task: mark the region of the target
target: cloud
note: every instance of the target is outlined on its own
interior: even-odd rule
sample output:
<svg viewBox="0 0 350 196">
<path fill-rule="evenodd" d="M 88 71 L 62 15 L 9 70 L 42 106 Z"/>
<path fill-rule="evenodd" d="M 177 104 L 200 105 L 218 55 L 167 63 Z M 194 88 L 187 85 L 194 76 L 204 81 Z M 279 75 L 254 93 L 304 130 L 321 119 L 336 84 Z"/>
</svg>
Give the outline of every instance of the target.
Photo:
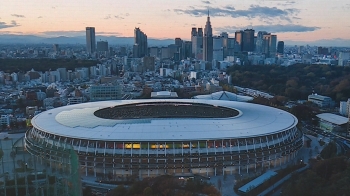
<svg viewBox="0 0 350 196">
<path fill-rule="evenodd" d="M 86 31 L 84 30 L 75 31 L 71 30 L 73 31 L 46 31 L 40 32 L 41 35 L 50 37 L 63 36 L 73 37 L 76 36 L 85 36 Z M 117 36 L 121 34 L 118 32 L 102 32 L 98 31 L 100 32 L 96 32 L 96 35 L 113 35 Z"/>
<path fill-rule="evenodd" d="M 263 25 L 243 26 L 227 26 L 219 28 L 216 29 L 220 32 L 224 32 L 233 33 L 237 30 L 241 30 L 254 27 L 252 28 L 256 30 L 257 31 L 265 31 L 273 33 L 295 32 L 306 32 L 315 31 L 321 29 L 320 27 L 312 27 L 300 25 L 290 24 L 283 25 L 279 24 L 275 25 Z"/>
<path fill-rule="evenodd" d="M 287 21 L 291 22 L 290 17 L 295 14 L 299 13 L 299 10 L 294 8 L 281 9 L 276 7 L 269 7 L 256 5 L 252 5 L 247 9 L 237 10 L 232 6 L 228 5 L 221 8 L 213 7 L 209 8 L 211 16 L 228 17 L 236 18 L 241 17 L 245 17 L 250 19 L 254 18 L 258 18 L 262 20 L 267 18 L 271 19 L 272 18 L 276 18 Z M 196 8 L 190 5 L 188 9 L 174 9 L 173 11 L 178 14 L 184 14 L 197 17 L 201 17 L 207 15 L 208 8 Z"/>
<path fill-rule="evenodd" d="M 12 20 L 10 24 L 8 24 L 4 22 L 1 22 L 0 20 L 0 29 L 10 28 L 20 26 L 16 21 Z"/>
<path fill-rule="evenodd" d="M 42 35 L 51 37 L 52 36 L 80 36 L 85 35 L 85 32 L 87 31 L 82 30 L 80 31 L 44 31 L 39 33 L 42 34 Z"/>
<path fill-rule="evenodd" d="M 211 4 L 211 2 L 209 1 L 202 1 L 202 3 L 207 4 Z"/>
<path fill-rule="evenodd" d="M 11 14 L 11 16 L 19 18 L 25 18 L 25 16 L 23 15 L 15 14 Z"/>
<path fill-rule="evenodd" d="M 103 18 L 106 20 L 111 19 L 111 15 L 109 14 L 105 17 Z"/>
<path fill-rule="evenodd" d="M 125 18 L 124 17 L 117 15 L 113 16 L 117 19 L 121 20 Z"/>
<path fill-rule="evenodd" d="M 44 18 L 41 16 L 37 17 L 40 18 Z"/>
<path fill-rule="evenodd" d="M 17 22 L 15 20 L 11 20 L 11 25 L 16 26 L 18 26 Z"/>
</svg>

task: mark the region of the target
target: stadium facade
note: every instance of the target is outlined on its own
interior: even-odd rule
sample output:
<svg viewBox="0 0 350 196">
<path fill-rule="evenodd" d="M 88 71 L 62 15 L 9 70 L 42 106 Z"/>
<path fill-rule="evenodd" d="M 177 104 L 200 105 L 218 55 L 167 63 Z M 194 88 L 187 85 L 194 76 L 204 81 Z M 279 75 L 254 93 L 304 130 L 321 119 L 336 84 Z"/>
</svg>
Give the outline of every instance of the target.
<svg viewBox="0 0 350 196">
<path fill-rule="evenodd" d="M 51 151 L 52 147 L 63 150 L 69 145 L 78 155 L 81 175 L 98 177 L 115 176 L 119 177 L 132 176 L 144 177 L 168 174 L 173 175 L 188 175 L 197 174 L 210 176 L 215 175 L 255 172 L 260 169 L 279 166 L 293 160 L 303 144 L 302 134 L 296 127 L 298 122 L 296 117 L 287 112 L 278 109 L 265 106 L 247 103 L 215 100 L 186 99 L 166 100 L 121 100 L 86 103 L 66 106 L 46 111 L 36 116 L 32 120 L 33 128 L 26 133 L 25 138 L 26 148 L 31 154 L 42 157 L 50 161 L 50 165 L 60 165 L 60 155 Z"/>
</svg>

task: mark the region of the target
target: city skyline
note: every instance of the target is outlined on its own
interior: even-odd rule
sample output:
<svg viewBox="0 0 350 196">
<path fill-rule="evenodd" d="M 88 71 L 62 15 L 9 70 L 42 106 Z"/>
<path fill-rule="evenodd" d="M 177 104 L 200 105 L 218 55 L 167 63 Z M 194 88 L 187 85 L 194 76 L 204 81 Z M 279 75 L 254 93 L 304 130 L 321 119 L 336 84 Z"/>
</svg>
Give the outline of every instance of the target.
<svg viewBox="0 0 350 196">
<path fill-rule="evenodd" d="M 31 34 L 49 37 L 60 36 L 70 36 L 85 35 L 85 26 L 92 26 L 96 28 L 96 35 L 111 35 L 125 37 L 132 37 L 134 28 L 139 27 L 151 38 L 163 39 L 179 37 L 184 40 L 190 40 L 190 32 L 192 27 L 204 27 L 208 10 L 209 8 L 213 31 L 213 35 L 218 35 L 222 32 L 227 32 L 232 38 L 235 31 L 252 28 L 256 31 L 266 31 L 278 35 L 278 40 L 313 41 L 325 39 L 341 39 L 350 40 L 350 25 L 335 22 L 349 17 L 350 4 L 343 0 L 335 0 L 330 7 L 329 1 L 318 1 L 316 7 L 313 0 L 299 1 L 269 0 L 255 0 L 233 4 L 228 1 L 187 1 L 165 2 L 158 0 L 139 2 L 132 0 L 122 3 L 122 6 L 113 1 L 106 0 L 87 4 L 82 1 L 69 2 L 64 0 L 59 3 L 50 0 L 43 2 L 36 0 L 28 2 L 4 0 L 0 9 L 0 34 Z"/>
</svg>

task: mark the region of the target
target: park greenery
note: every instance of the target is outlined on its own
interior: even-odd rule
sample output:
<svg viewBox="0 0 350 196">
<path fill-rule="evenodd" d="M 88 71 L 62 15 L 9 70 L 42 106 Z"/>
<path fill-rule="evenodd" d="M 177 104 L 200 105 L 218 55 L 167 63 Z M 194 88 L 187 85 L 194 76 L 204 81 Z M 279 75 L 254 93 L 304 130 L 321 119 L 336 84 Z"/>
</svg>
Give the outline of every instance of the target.
<svg viewBox="0 0 350 196">
<path fill-rule="evenodd" d="M 277 175 L 273 176 L 267 180 L 263 182 L 263 183 L 256 187 L 251 187 L 249 191 L 244 195 L 249 196 L 251 196 L 258 195 L 265 190 L 272 186 L 277 182 L 291 173 L 306 166 L 304 163 L 297 163 L 295 164 L 289 165 L 285 168 L 281 169 L 277 171 Z M 234 191 L 237 193 L 239 193 L 238 189 L 251 181 L 258 177 L 259 176 L 254 176 L 254 177 L 243 179 L 237 182 L 234 186 Z"/>
<path fill-rule="evenodd" d="M 0 63 L 1 71 L 3 71 L 8 73 L 19 72 L 25 72 L 29 71 L 33 69 L 36 71 L 44 71 L 55 70 L 58 68 L 65 68 L 68 70 L 74 70 L 75 68 L 84 67 L 97 66 L 95 65 L 99 62 L 97 61 L 87 60 L 65 59 L 50 59 L 46 58 L 32 59 L 1 59 L 0 57 Z"/>
<path fill-rule="evenodd" d="M 325 195 L 349 195 L 350 191 L 350 163 L 348 162 L 348 158 L 344 156 L 338 157 L 340 156 L 322 160 L 310 160 L 310 169 L 303 173 L 299 174 L 293 174 L 291 178 L 287 184 L 282 188 L 282 195 L 289 196 L 299 195 L 310 196 L 317 195 L 321 196 Z"/>
<path fill-rule="evenodd" d="M 330 97 L 337 101 L 346 100 L 350 97 L 350 67 L 344 67 L 325 65 L 296 64 L 287 67 L 281 66 L 243 66 L 235 65 L 228 68 L 227 73 L 232 76 L 232 84 L 238 86 L 264 91 L 275 95 L 287 97 L 292 100 L 304 100 L 313 92 Z"/>
<path fill-rule="evenodd" d="M 107 196 L 154 196 L 158 195 L 171 196 L 191 196 L 198 195 L 217 196 L 221 195 L 219 191 L 212 185 L 206 182 L 199 179 L 194 179 L 182 180 L 172 176 L 165 175 L 152 178 L 145 178 L 140 181 L 134 181 L 131 185 L 125 186 L 121 184 L 114 189 L 108 192 Z M 88 196 L 92 195 L 91 188 L 88 187 L 83 190 L 83 196 Z"/>
</svg>

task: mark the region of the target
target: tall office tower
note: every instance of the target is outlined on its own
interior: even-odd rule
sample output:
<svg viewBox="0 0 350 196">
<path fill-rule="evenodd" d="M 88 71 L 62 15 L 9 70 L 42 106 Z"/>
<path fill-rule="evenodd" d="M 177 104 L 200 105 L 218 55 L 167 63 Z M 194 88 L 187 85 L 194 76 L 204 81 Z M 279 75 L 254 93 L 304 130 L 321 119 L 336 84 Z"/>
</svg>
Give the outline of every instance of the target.
<svg viewBox="0 0 350 196">
<path fill-rule="evenodd" d="M 181 38 L 175 38 L 175 45 L 179 47 L 182 47 L 183 41 Z"/>
<path fill-rule="evenodd" d="M 192 55 L 194 58 L 201 59 L 202 57 L 203 39 L 203 30 L 202 28 L 198 28 L 198 31 L 197 28 L 192 28 L 191 34 L 192 50 Z"/>
<path fill-rule="evenodd" d="M 212 29 L 210 21 L 209 10 L 208 13 L 206 24 L 204 31 L 203 46 L 203 60 L 211 62 L 213 59 L 213 42 Z"/>
<path fill-rule="evenodd" d="M 274 57 L 276 54 L 277 35 L 274 35 L 268 34 L 263 36 L 263 44 L 264 52 L 267 57 Z"/>
<path fill-rule="evenodd" d="M 263 36 L 269 34 L 265 31 L 259 31 L 257 35 L 256 46 L 255 51 L 258 53 L 263 53 L 264 51 L 264 49 L 263 44 L 264 40 Z"/>
<path fill-rule="evenodd" d="M 186 42 L 183 42 L 182 49 L 182 56 L 184 59 L 189 58 L 192 56 L 192 42 L 188 41 L 184 41 Z"/>
<path fill-rule="evenodd" d="M 134 40 L 133 53 L 133 57 L 136 58 L 141 58 L 147 55 L 148 51 L 147 35 L 138 28 L 135 28 L 134 33 Z"/>
<path fill-rule="evenodd" d="M 284 54 L 284 42 L 282 41 L 278 41 L 277 48 L 277 53 L 282 54 Z"/>
<path fill-rule="evenodd" d="M 255 30 L 251 29 L 247 29 L 245 30 L 244 30 L 243 34 L 243 38 L 242 51 L 249 52 L 253 52 L 254 50 L 254 38 Z"/>
<path fill-rule="evenodd" d="M 108 51 L 108 42 L 106 41 L 97 41 L 97 51 L 101 52 L 102 51 Z"/>
<path fill-rule="evenodd" d="M 236 47 L 238 50 L 234 52 L 241 52 L 243 48 L 243 36 L 244 32 L 242 31 L 236 31 L 235 34 Z"/>
<path fill-rule="evenodd" d="M 90 54 L 94 53 L 96 49 L 95 32 L 95 27 L 86 27 L 86 45 L 87 53 Z"/>
<path fill-rule="evenodd" d="M 182 53 L 183 49 L 182 47 L 183 45 L 183 40 L 180 38 L 175 38 L 175 45 L 177 48 L 177 50 L 175 56 L 179 58 L 177 59 L 183 59 L 183 51 Z"/>
<path fill-rule="evenodd" d="M 224 39 L 223 37 L 219 36 L 218 37 L 214 37 L 213 40 L 213 59 L 214 59 L 218 61 L 223 61 L 224 57 L 223 38 Z"/>
<path fill-rule="evenodd" d="M 228 53 L 228 48 L 227 50 L 228 44 L 228 36 L 227 32 L 223 32 L 219 35 L 223 38 L 222 39 L 223 44 L 222 42 L 223 50 L 223 58 L 226 58 Z"/>
<path fill-rule="evenodd" d="M 197 47 L 196 49 L 197 43 L 197 34 L 198 36 L 197 28 L 192 28 L 191 35 L 192 49 L 191 53 L 193 54 L 190 56 L 195 57 L 196 55 Z"/>
<path fill-rule="evenodd" d="M 235 38 L 228 38 L 227 43 L 227 55 L 223 57 L 226 58 L 228 56 L 234 56 L 235 49 L 235 45 L 236 41 Z"/>
<path fill-rule="evenodd" d="M 196 39 L 197 37 L 196 44 L 196 48 L 197 50 L 195 58 L 200 59 L 204 58 L 203 57 L 203 30 L 202 28 L 198 28 L 198 33 Z"/>
</svg>

